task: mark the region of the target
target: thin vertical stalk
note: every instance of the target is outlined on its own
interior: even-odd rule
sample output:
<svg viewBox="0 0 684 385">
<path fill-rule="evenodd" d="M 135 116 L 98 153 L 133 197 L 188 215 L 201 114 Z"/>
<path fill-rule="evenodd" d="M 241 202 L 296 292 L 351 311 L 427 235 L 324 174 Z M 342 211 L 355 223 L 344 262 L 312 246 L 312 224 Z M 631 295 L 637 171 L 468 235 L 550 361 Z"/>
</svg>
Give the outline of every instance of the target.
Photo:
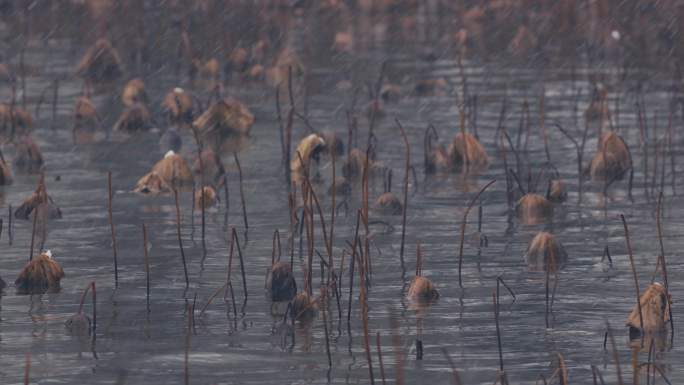
<svg viewBox="0 0 684 385">
<path fill-rule="evenodd" d="M 174 194 L 176 213 L 177 237 L 181 254 L 184 271 L 184 275 L 186 284 L 186 288 L 189 287 L 189 280 L 186 259 L 183 246 L 181 234 L 181 220 L 178 191 L 176 187 L 173 190 Z"/>
<path fill-rule="evenodd" d="M 243 214 L 243 219 L 245 227 L 245 231 L 247 231 L 249 227 L 248 224 L 246 207 L 245 203 L 245 199 L 243 185 L 243 177 L 241 165 L 236 152 L 234 154 L 234 158 L 238 169 L 239 177 L 239 185 L 241 201 Z"/>
<path fill-rule="evenodd" d="M 405 155 L 406 157 L 404 186 L 403 193 L 402 226 L 402 230 L 400 252 L 400 258 L 402 266 L 404 266 L 404 252 L 405 246 L 406 224 L 407 213 L 408 193 L 409 170 L 410 168 L 410 146 L 404 129 L 399 120 L 395 118 L 395 121 L 400 130 L 405 145 L 406 151 Z"/>
<path fill-rule="evenodd" d="M 117 252 L 116 235 L 115 228 L 113 220 L 113 197 L 112 178 L 112 174 L 110 170 L 108 173 L 108 215 L 110 226 L 111 231 L 112 247 L 114 263 L 114 268 L 115 288 L 118 288 L 118 263 Z"/>
<path fill-rule="evenodd" d="M 143 228 L 143 242 L 144 256 L 144 260 L 146 279 L 146 305 L 148 314 L 151 310 L 150 305 L 150 269 L 149 256 L 147 246 L 148 242 L 147 229 L 146 225 L 143 221 L 142 230 Z"/>
<path fill-rule="evenodd" d="M 639 313 L 640 325 L 641 332 L 643 338 L 644 328 L 642 310 L 640 302 L 640 291 L 637 274 L 635 266 L 634 261 L 631 244 L 630 242 L 629 231 L 627 223 L 623 214 L 620 215 L 624 228 L 627 247 L 630 260 L 630 263 L 633 275 L 634 283 L 635 283 L 636 299 Z"/>
<path fill-rule="evenodd" d="M 483 192 L 491 185 L 496 182 L 496 178 L 486 184 L 475 196 L 470 202 L 467 207 L 464 213 L 463 219 L 461 225 L 461 237 L 459 249 L 459 287 L 463 288 L 462 281 L 462 271 L 463 253 L 464 245 L 465 229 L 467 221 L 467 217 L 474 204 Z"/>
</svg>

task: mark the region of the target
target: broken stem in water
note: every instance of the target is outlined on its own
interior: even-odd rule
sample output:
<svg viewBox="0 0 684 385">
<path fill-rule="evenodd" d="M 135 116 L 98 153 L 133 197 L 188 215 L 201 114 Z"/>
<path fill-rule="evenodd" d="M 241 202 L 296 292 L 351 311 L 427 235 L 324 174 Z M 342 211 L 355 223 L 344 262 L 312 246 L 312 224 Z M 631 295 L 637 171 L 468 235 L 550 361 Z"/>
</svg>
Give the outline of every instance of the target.
<svg viewBox="0 0 684 385">
<path fill-rule="evenodd" d="M 640 329 L 643 338 L 644 327 L 642 311 L 640 300 L 640 291 L 639 287 L 637 274 L 634 262 L 628 227 L 626 220 L 623 214 L 620 214 L 621 219 L 624 227 L 627 247 L 629 257 L 635 285 L 636 297 L 639 315 L 640 325 Z"/>
<path fill-rule="evenodd" d="M 245 199 L 243 187 L 243 177 L 241 165 L 236 152 L 234 154 L 234 158 L 238 169 L 239 177 L 239 185 L 241 201 L 243 214 L 243 218 L 245 227 L 245 231 L 246 233 L 249 227 L 248 224 L 246 207 L 245 203 Z"/>
<path fill-rule="evenodd" d="M 143 221 L 143 240 L 144 256 L 144 260 L 146 279 L 146 303 L 148 314 L 150 311 L 150 268 L 148 251 L 147 246 L 148 241 L 147 240 L 147 228 L 145 223 Z"/>
<path fill-rule="evenodd" d="M 110 170 L 108 173 L 108 214 L 111 232 L 112 246 L 113 255 L 114 263 L 114 268 L 115 288 L 118 288 L 118 263 L 117 252 L 116 235 L 115 228 L 113 220 L 113 197 L 112 178 L 112 174 Z"/>
<path fill-rule="evenodd" d="M 246 303 L 246 301 L 248 296 L 247 289 L 246 277 L 243 258 L 240 245 L 239 240 L 236 229 L 233 226 L 232 231 L 232 238 L 235 243 L 238 253 L 240 264 L 244 294 L 244 299 Z M 231 248 L 232 250 L 232 245 Z"/>
<path fill-rule="evenodd" d="M 380 370 L 382 382 L 383 385 L 386 385 L 386 379 L 382 354 L 380 335 L 380 332 L 376 332 L 376 345 Z"/>
<path fill-rule="evenodd" d="M 462 273 L 463 251 L 464 245 L 465 229 L 467 221 L 467 217 L 474 204 L 483 192 L 491 185 L 496 182 L 496 178 L 486 184 L 475 196 L 470 202 L 465 211 L 461 225 L 461 239 L 459 249 L 459 286 L 463 289 L 462 280 Z"/>
<path fill-rule="evenodd" d="M 664 247 L 663 241 L 662 228 L 662 203 L 663 195 L 662 190 L 659 195 L 656 214 L 657 222 L 658 237 L 661 251 L 659 258 L 660 263 L 663 275 L 664 284 L 666 295 L 668 302 L 670 297 L 669 290 L 669 284 L 667 270 Z M 670 323 L 671 331 L 671 341 L 673 341 L 674 335 L 674 322 L 673 320 L 671 306 L 668 306 Z"/>
<path fill-rule="evenodd" d="M 178 192 L 177 187 L 173 189 L 174 194 L 176 214 L 177 234 L 178 241 L 181 254 L 184 271 L 184 275 L 186 284 L 186 288 L 189 287 L 189 280 L 186 259 L 183 246 L 181 234 L 181 219 L 179 201 Z"/>
<path fill-rule="evenodd" d="M 403 267 L 404 265 L 404 251 L 405 245 L 406 225 L 407 211 L 408 189 L 409 174 L 410 164 L 410 146 L 404 129 L 399 120 L 395 118 L 395 121 L 400 130 L 405 145 L 406 151 L 406 166 L 404 184 L 403 194 L 402 225 L 402 231 L 400 251 L 400 260 Z"/>
</svg>

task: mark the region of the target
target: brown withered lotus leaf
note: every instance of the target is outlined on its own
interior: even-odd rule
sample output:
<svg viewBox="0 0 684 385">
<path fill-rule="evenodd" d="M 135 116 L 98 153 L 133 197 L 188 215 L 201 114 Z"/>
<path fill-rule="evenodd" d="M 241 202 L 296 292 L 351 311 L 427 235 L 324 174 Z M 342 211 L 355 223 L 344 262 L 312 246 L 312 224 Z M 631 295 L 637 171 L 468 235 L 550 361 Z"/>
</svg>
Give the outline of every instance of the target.
<svg viewBox="0 0 684 385">
<path fill-rule="evenodd" d="M 308 321 L 312 319 L 316 316 L 318 310 L 318 306 L 316 300 L 310 296 L 307 292 L 298 292 L 292 301 L 292 306 L 291 311 L 292 317 L 299 321 Z"/>
<path fill-rule="evenodd" d="M 211 106 L 194 121 L 194 125 L 199 128 L 200 132 L 206 137 L 213 139 L 220 139 L 233 136 L 242 135 L 248 135 L 249 131 L 255 120 L 254 116 L 247 107 L 241 102 L 232 98 L 227 98 L 216 102 Z"/>
<path fill-rule="evenodd" d="M 130 107 L 138 103 L 145 105 L 147 104 L 148 100 L 143 80 L 139 78 L 134 78 L 126 83 L 123 90 L 121 97 L 122 103 L 126 106 Z"/>
<path fill-rule="evenodd" d="M 111 82 L 121 77 L 124 71 L 121 60 L 117 51 L 107 39 L 101 38 L 94 43 L 84 54 L 79 63 L 76 70 L 76 74 L 86 80 L 93 82 Z"/>
<path fill-rule="evenodd" d="M 146 195 L 155 195 L 167 193 L 171 192 L 171 186 L 155 172 L 150 172 L 139 179 L 136 184 L 133 190 L 134 192 Z"/>
<path fill-rule="evenodd" d="M 463 166 L 464 162 L 464 154 L 467 159 L 468 165 L 477 169 L 486 167 L 489 163 L 487 154 L 484 148 L 474 136 L 468 133 L 465 134 L 465 142 L 463 133 L 458 133 L 454 138 L 448 149 L 449 158 L 452 164 L 457 167 Z"/>
<path fill-rule="evenodd" d="M 15 219 L 29 219 L 33 211 L 42 205 L 47 205 L 47 217 L 50 219 L 58 219 L 62 218 L 61 210 L 55 205 L 51 197 L 47 193 L 44 181 L 42 174 L 35 191 L 27 198 L 21 204 L 14 212 Z"/>
<path fill-rule="evenodd" d="M 403 210 L 403 206 L 401 202 L 398 197 L 391 192 L 385 192 L 376 199 L 375 204 L 375 208 L 386 214 L 393 215 L 400 215 Z"/>
<path fill-rule="evenodd" d="M 346 177 L 342 176 L 337 176 L 335 179 L 335 194 L 338 196 L 346 196 L 351 194 L 352 190 L 352 185 Z M 328 195 L 332 195 L 333 191 L 333 187 L 332 182 L 328 190 Z"/>
<path fill-rule="evenodd" d="M 224 168 L 220 161 L 220 159 L 212 149 L 207 148 L 201 151 L 202 162 L 201 166 L 202 166 L 204 177 L 203 181 L 207 182 L 218 183 L 221 179 L 225 172 Z M 196 157 L 193 164 L 193 171 L 196 175 L 200 175 L 200 162 L 198 157 Z"/>
<path fill-rule="evenodd" d="M 177 87 L 166 94 L 163 100 L 162 105 L 164 111 L 167 116 L 170 123 L 179 126 L 188 126 L 192 123 L 194 110 L 194 102 L 190 94 L 182 89 Z"/>
<path fill-rule="evenodd" d="M 202 62 L 198 57 L 192 60 L 189 72 L 189 77 L 194 80 L 195 85 L 206 90 L 212 90 L 216 86 L 219 79 L 220 65 L 219 61 L 215 58 L 211 58 L 204 62 Z"/>
<path fill-rule="evenodd" d="M 124 109 L 115 125 L 115 130 L 131 133 L 135 132 L 146 131 L 151 127 L 152 121 L 152 117 L 148 109 L 142 104 L 138 103 Z"/>
<path fill-rule="evenodd" d="M 323 131 L 317 135 L 323 139 L 324 143 L 323 151 L 329 155 L 332 155 L 331 150 L 335 152 L 336 159 L 344 155 L 345 147 L 344 143 L 335 132 L 331 131 Z"/>
<path fill-rule="evenodd" d="M 323 150 L 326 144 L 322 137 L 316 134 L 310 134 L 301 140 L 297 146 L 290 163 L 290 167 L 293 180 L 297 180 L 304 175 L 305 169 L 311 165 L 311 159 L 318 159 L 319 155 Z"/>
<path fill-rule="evenodd" d="M 410 301 L 425 302 L 430 302 L 439 298 L 439 293 L 433 283 L 429 279 L 422 276 L 417 276 L 413 278 L 408 290 L 407 297 Z"/>
<path fill-rule="evenodd" d="M 14 167 L 19 173 L 34 174 L 41 172 L 44 166 L 44 161 L 41 150 L 32 138 L 33 137 L 27 135 L 22 137 L 17 143 L 13 164 Z"/>
<path fill-rule="evenodd" d="M 540 195 L 532 193 L 528 193 L 521 197 L 517 204 L 516 209 L 518 217 L 524 224 L 536 224 L 549 220 L 553 215 L 553 205 L 547 199 Z"/>
<path fill-rule="evenodd" d="M 448 153 L 444 146 L 440 146 L 433 149 L 430 153 L 426 154 L 426 159 L 425 157 L 426 165 L 426 172 L 429 173 L 442 172 L 450 169 L 450 158 Z"/>
<path fill-rule="evenodd" d="M 635 330 L 650 333 L 664 330 L 669 320 L 671 298 L 667 298 L 665 287 L 661 283 L 655 282 L 649 286 L 640 298 L 641 310 L 643 318 L 643 331 L 640 325 L 639 309 L 636 304 L 627 318 L 626 325 Z"/>
<path fill-rule="evenodd" d="M 11 83 L 15 81 L 16 79 L 10 67 L 7 63 L 0 63 L 0 83 Z"/>
<path fill-rule="evenodd" d="M 249 79 L 257 81 L 258 80 L 263 80 L 265 76 L 265 67 L 261 64 L 256 64 L 252 66 L 251 66 L 247 72 L 246 74 L 248 78 Z"/>
<path fill-rule="evenodd" d="M 72 335 L 79 336 L 86 336 L 90 335 L 92 328 L 91 329 L 92 322 L 90 318 L 85 313 L 79 312 L 69 317 L 65 323 L 66 330 Z"/>
<path fill-rule="evenodd" d="M 158 175 L 172 187 L 177 187 L 192 186 L 194 182 L 194 178 L 191 170 L 184 158 L 172 151 L 168 151 L 163 158 L 154 165 L 151 172 Z"/>
<path fill-rule="evenodd" d="M 48 292 L 57 292 L 60 288 L 60 281 L 64 276 L 64 272 L 61 266 L 53 259 L 50 250 L 42 252 L 40 255 L 34 257 L 23 267 L 15 281 L 15 285 L 18 293 L 25 294 L 40 294 Z"/>
<path fill-rule="evenodd" d="M 361 177 L 362 175 L 366 160 L 366 153 L 356 148 L 352 148 L 350 152 L 342 167 L 342 172 L 344 176 L 350 179 L 356 177 Z M 369 159 L 369 168 L 373 169 L 373 161 Z"/>
<path fill-rule="evenodd" d="M 565 184 L 559 179 L 555 179 L 550 181 L 549 182 L 549 187 L 547 196 L 548 200 L 554 203 L 561 203 L 566 201 L 567 197 L 567 192 L 565 188 Z"/>
<path fill-rule="evenodd" d="M 201 210 L 204 205 L 205 210 L 206 209 L 217 205 L 218 201 L 218 196 L 214 188 L 210 186 L 204 186 L 200 189 L 195 191 L 194 199 L 195 201 L 195 206 Z M 202 195 L 204 193 L 204 201 Z"/>
<path fill-rule="evenodd" d="M 536 48 L 539 40 L 535 34 L 525 25 L 519 25 L 515 35 L 508 45 L 508 51 L 516 56 L 523 57 L 528 55 L 532 50 Z"/>
<path fill-rule="evenodd" d="M 281 84 L 285 85 L 287 81 L 290 68 L 292 69 L 293 80 L 303 75 L 305 71 L 305 68 L 301 60 L 293 50 L 285 49 L 280 52 L 277 58 L 274 65 L 266 71 L 267 79 L 270 85 L 277 86 Z"/>
<path fill-rule="evenodd" d="M 422 79 L 416 82 L 414 87 L 414 91 L 417 95 L 422 96 L 429 96 L 434 95 L 441 94 L 445 92 L 448 86 L 446 79 L 442 78 L 438 78 L 434 79 Z"/>
<path fill-rule="evenodd" d="M 380 99 L 376 99 L 370 101 L 365 108 L 366 116 L 370 119 L 374 119 L 372 118 L 378 119 L 385 118 L 386 114 L 384 106 L 384 102 Z"/>
<path fill-rule="evenodd" d="M 272 266 L 267 275 L 266 282 L 266 288 L 271 301 L 276 302 L 293 300 L 297 292 L 297 285 L 292 271 L 289 264 L 285 262 L 279 261 Z"/>
<path fill-rule="evenodd" d="M 7 287 L 7 285 L 5 281 L 0 277 L 0 291 Z"/>
<path fill-rule="evenodd" d="M 380 96 L 384 102 L 398 102 L 401 98 L 401 89 L 398 85 L 392 84 L 383 84 L 380 91 Z"/>
<path fill-rule="evenodd" d="M 603 135 L 599 144 L 599 148 L 592 159 L 590 166 L 590 174 L 592 179 L 604 181 L 621 180 L 625 174 L 632 166 L 630 154 L 626 144 L 621 137 L 611 131 Z"/>
<path fill-rule="evenodd" d="M 555 238 L 553 234 L 546 232 L 538 232 L 529 244 L 525 256 L 529 269 L 533 271 L 545 271 L 556 272 L 564 265 L 567 260 L 567 254 L 562 244 Z"/>
<path fill-rule="evenodd" d="M 100 125 L 99 119 L 96 108 L 94 104 L 89 98 L 85 97 L 79 97 L 76 102 L 74 108 L 74 122 L 75 128 L 86 128 L 93 130 Z"/>
<path fill-rule="evenodd" d="M 30 113 L 22 108 L 15 105 L 13 108 L 8 103 L 0 103 L 0 135 L 7 137 L 19 134 L 19 135 L 28 133 L 33 127 L 33 119 Z"/>
<path fill-rule="evenodd" d="M 0 186 L 4 186 L 12 184 L 13 180 L 13 176 L 11 170 L 9 166 L 4 159 L 5 158 L 1 156 L 2 154 L 0 153 Z"/>
</svg>

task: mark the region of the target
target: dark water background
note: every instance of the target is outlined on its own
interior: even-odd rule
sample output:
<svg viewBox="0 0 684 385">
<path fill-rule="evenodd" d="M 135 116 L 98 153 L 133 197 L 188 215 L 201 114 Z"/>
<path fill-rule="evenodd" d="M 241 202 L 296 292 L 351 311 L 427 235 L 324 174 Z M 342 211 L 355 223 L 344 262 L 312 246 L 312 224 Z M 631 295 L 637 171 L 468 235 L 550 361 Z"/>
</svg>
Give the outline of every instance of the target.
<svg viewBox="0 0 684 385">
<path fill-rule="evenodd" d="M 491 295 L 499 275 L 514 290 L 516 301 L 502 294 L 500 319 L 504 365 L 511 383 L 533 383 L 540 374 L 550 377 L 557 351 L 564 356 L 572 383 L 591 383 L 591 364 L 600 368 L 607 382 L 617 382 L 611 354 L 602 347 L 607 320 L 613 327 L 625 379 L 632 376 L 630 344 L 623 324 L 634 303 L 634 287 L 619 214 L 624 213 L 630 226 L 634 255 L 642 290 L 651 278 L 658 251 L 655 214 L 657 193 L 646 195 L 635 103 L 637 82 L 621 81 L 621 69 L 604 62 L 601 67 L 588 67 L 588 62 L 544 67 L 512 62 L 465 60 L 469 92 L 478 95 L 477 131 L 492 161 L 488 170 L 465 181 L 459 174 L 423 175 L 423 128 L 433 122 L 444 144 L 457 133 L 460 73 L 453 57 L 424 60 L 413 51 L 376 43 L 355 58 L 355 77 L 376 79 L 382 60 L 388 60 L 388 77 L 399 80 L 406 95 L 397 104 L 385 104 L 387 117 L 377 122 L 378 160 L 395 171 L 394 191 L 400 195 L 404 169 L 404 147 L 393 119 L 398 117 L 407 129 L 418 182 L 411 180 L 407 222 L 405 274 L 399 260 L 401 216 L 370 215 L 394 226 L 391 232 L 382 225 L 372 226 L 372 280 L 368 294 L 371 334 L 380 333 L 388 382 L 393 382 L 395 367 L 389 315 L 398 317 L 407 384 L 448 383 L 451 369 L 440 349 L 447 349 L 466 384 L 491 384 L 500 366 Z M 203 259 L 196 212 L 194 243 L 191 239 L 190 193 L 181 193 L 184 244 L 189 261 L 190 287 L 186 291 L 176 236 L 173 197 L 141 197 L 130 192 L 134 183 L 164 154 L 154 133 L 76 146 L 71 139 L 71 110 L 82 83 L 70 75 L 83 47 L 71 39 L 36 42 L 27 48 L 25 60 L 40 69 L 26 78 L 29 109 L 56 75 L 68 76 L 61 82 L 56 130 L 50 129 L 50 110 L 44 104 L 34 134 L 46 160 L 46 187 L 65 215 L 63 219 L 50 222 L 47 246 L 66 271 L 61 293 L 27 296 L 6 288 L 0 300 L 0 375 L 4 384 L 22 383 L 25 352 L 31 353 L 31 381 L 36 383 L 151 384 L 182 382 L 187 316 L 186 305 L 196 294 L 199 309 L 226 278 L 229 231 L 223 224 L 225 205 L 207 212 L 207 254 Z M 280 317 L 273 317 L 264 294 L 264 278 L 271 259 L 271 237 L 276 228 L 285 236 L 289 227 L 287 189 L 283 180 L 273 89 L 262 84 L 230 85 L 225 93 L 243 100 L 257 117 L 248 142 L 240 152 L 249 225 L 244 252 L 248 299 L 237 320 L 227 304 L 218 298 L 197 321 L 190 348 L 190 383 L 204 384 L 325 383 L 369 383 L 356 286 L 350 328 L 344 314 L 340 324 L 334 302 L 328 316 L 333 368 L 328 369 L 322 316 L 309 325 L 282 326 Z M 538 168 L 546 159 L 536 120 L 539 95 L 545 94 L 547 121 L 560 121 L 576 138 L 581 137 L 582 114 L 590 99 L 589 74 L 598 74 L 617 92 L 610 94 L 611 107 L 619 96 L 619 130 L 631 148 L 636 166 L 633 203 L 628 199 L 626 181 L 611 186 L 605 199 L 599 184 L 586 183 L 583 203 L 578 206 L 576 154 L 573 146 L 557 129 L 549 127 L 551 159 L 569 188 L 569 199 L 557 208 L 551 224 L 522 226 L 507 207 L 503 160 L 493 139 L 504 94 L 511 109 L 505 122 L 510 133 L 516 134 L 522 101 L 530 101 L 534 121 L 525 161 Z M 679 332 L 684 326 L 676 306 L 684 294 L 684 268 L 680 261 L 682 218 L 680 166 L 672 177 L 668 161 L 664 206 L 664 240 L 674 312 L 674 344 L 657 353 L 656 358 L 673 384 L 684 380 Z M 351 102 L 353 92 L 335 89 L 343 62 L 322 60 L 309 63 L 312 76 L 307 112 L 313 127 L 335 131 L 346 139 L 346 110 Z M 25 262 L 29 250 L 31 222 L 15 220 L 13 245 L 7 244 L 7 206 L 16 207 L 35 187 L 37 176 L 16 175 L 14 184 L 0 188 L 0 214 L 6 226 L 0 241 L 0 275 L 10 283 Z M 560 273 L 550 329 L 545 327 L 545 274 L 528 271 L 523 256 L 527 243 L 539 229 L 552 229 L 569 253 L 568 265 Z M 417 241 L 423 242 L 424 274 L 436 284 L 442 297 L 425 314 L 422 327 L 423 361 L 415 361 L 416 313 L 407 307 L 403 291 L 413 273 Z M 640 80 L 650 120 L 656 119 L 660 138 L 665 132 L 672 79 L 658 71 L 643 67 L 631 74 Z M 93 279 L 98 287 L 98 327 L 95 345 L 66 333 L 64 321 L 77 310 L 81 291 Z M 462 290 L 458 284 L 459 225 L 466 205 L 480 187 L 493 178 L 499 181 L 483 194 L 483 230 L 489 246 L 477 251 L 477 209 L 471 213 L 466 233 Z M 357 185 L 346 215 L 342 209 L 336 223 L 334 249 L 336 264 L 353 232 L 355 208 L 360 205 Z M 114 212 L 119 250 L 119 288 L 114 290 L 112 253 L 107 215 L 107 172 L 112 170 L 114 185 Z M 229 227 L 236 226 L 244 242 L 237 173 L 231 154 L 224 154 L 230 185 Z M 171 73 L 148 73 L 145 80 L 154 107 L 176 83 Z M 141 223 L 148 225 L 151 268 L 151 312 L 146 311 Z M 416 79 L 445 78 L 448 84 L 444 95 L 422 97 L 410 94 Z M 110 126 L 121 109 L 116 92 L 95 96 L 96 104 Z M 320 169 L 324 182 L 316 188 L 325 211 L 330 212 L 330 198 L 325 193 L 330 180 L 330 159 L 323 158 Z M 682 156 L 681 115 L 675 114 L 674 156 Z M 192 139 L 186 132 L 181 153 L 187 160 L 195 157 Z M 605 245 L 610 247 L 614 263 L 612 269 L 600 261 Z M 597 136 L 591 130 L 584 160 L 594 151 Z M 383 193 L 380 179 L 371 183 L 371 200 Z M 238 302 L 243 296 L 239 274 L 233 274 Z M 347 307 L 348 274 L 345 270 L 342 309 Z M 293 137 L 297 140 L 306 134 L 305 125 L 297 123 Z M 360 119 L 362 143 L 368 123 Z M 320 276 L 315 269 L 314 286 L 317 293 Z M 2 100 L 9 99 L 8 87 L 2 87 Z M 5 145 L 5 156 L 11 158 L 13 148 Z M 639 362 L 647 362 L 647 352 L 639 353 Z M 374 352 L 375 380 L 380 377 Z M 317 249 L 323 250 L 322 238 L 316 237 Z"/>
</svg>

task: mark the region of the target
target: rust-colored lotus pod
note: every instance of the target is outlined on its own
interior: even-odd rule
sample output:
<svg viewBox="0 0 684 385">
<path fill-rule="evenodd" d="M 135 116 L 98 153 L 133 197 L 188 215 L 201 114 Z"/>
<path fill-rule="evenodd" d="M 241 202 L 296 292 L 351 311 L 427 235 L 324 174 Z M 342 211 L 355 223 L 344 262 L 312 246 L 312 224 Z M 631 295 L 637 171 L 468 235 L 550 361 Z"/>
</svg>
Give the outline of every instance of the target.
<svg viewBox="0 0 684 385">
<path fill-rule="evenodd" d="M 488 164 L 488 157 L 484 148 L 474 136 L 468 133 L 465 133 L 465 142 L 464 139 L 464 135 L 461 131 L 454 138 L 448 149 L 449 158 L 452 164 L 457 167 L 463 166 L 465 160 L 467 160 L 468 166 L 476 168 L 485 168 Z"/>
<path fill-rule="evenodd" d="M 47 214 L 49 219 L 58 219 L 62 217 L 61 211 L 54 203 L 51 197 L 48 195 L 44 181 L 44 176 L 41 175 L 36 189 L 32 194 L 32 195 L 25 199 L 19 207 L 15 210 L 14 215 L 16 219 L 29 219 L 32 212 L 40 206 L 43 205 L 47 205 L 48 209 Z"/>
<path fill-rule="evenodd" d="M 266 280 L 266 288 L 269 294 L 271 301 L 276 302 L 293 300 L 297 292 L 297 285 L 292 271 L 289 264 L 278 260 L 269 271 Z"/>
<path fill-rule="evenodd" d="M 176 87 L 165 95 L 162 105 L 164 111 L 167 115 L 170 123 L 179 126 L 188 126 L 192 123 L 194 110 L 194 103 L 190 94 L 181 88 Z"/>
<path fill-rule="evenodd" d="M 138 103 L 146 105 L 148 101 L 148 98 L 145 89 L 145 85 L 142 79 L 138 78 L 134 78 L 126 83 L 123 90 L 121 97 L 122 103 L 126 106 L 130 107 Z"/>
<path fill-rule="evenodd" d="M 401 202 L 398 197 L 391 192 L 385 192 L 376 199 L 375 204 L 375 208 L 386 214 L 393 215 L 400 215 L 403 211 L 403 206 Z"/>
<path fill-rule="evenodd" d="M 202 150 L 201 154 L 202 160 L 202 166 L 205 182 L 218 183 L 224 174 L 225 171 L 220 161 L 220 159 L 212 149 L 207 148 Z M 193 171 L 196 175 L 200 175 L 200 163 L 199 158 L 196 157 L 193 164 Z"/>
<path fill-rule="evenodd" d="M 220 139 L 233 136 L 244 135 L 248 135 L 250 129 L 254 122 L 254 116 L 242 102 L 232 98 L 227 98 L 216 102 L 211 106 L 194 121 L 194 124 L 205 137 Z"/>
<path fill-rule="evenodd" d="M 102 82 L 110 82 L 116 80 L 121 77 L 124 71 L 121 60 L 117 51 L 108 39 L 100 38 L 84 54 L 79 63 L 76 70 L 76 74 L 84 79 L 95 83 Z"/>
<path fill-rule="evenodd" d="M 172 192 L 171 186 L 162 178 L 158 174 L 154 172 L 150 172 L 139 179 L 136 184 L 133 190 L 134 192 L 146 195 L 155 195 Z"/>
<path fill-rule="evenodd" d="M 151 171 L 152 172 L 157 174 L 172 187 L 177 187 L 192 186 L 194 182 L 193 174 L 190 168 L 184 158 L 172 151 L 168 151 L 163 158 L 154 165 Z"/>
<path fill-rule="evenodd" d="M 52 253 L 48 250 L 43 252 L 39 255 L 32 258 L 21 270 L 15 282 L 16 290 L 22 294 L 42 294 L 48 292 L 58 292 L 60 288 L 60 281 L 64 276 L 64 272 L 61 266 L 52 257 Z"/>
<path fill-rule="evenodd" d="M 17 142 L 13 165 L 18 172 L 29 174 L 35 174 L 40 172 L 43 170 L 44 162 L 41 150 L 30 135 L 24 136 Z"/>
<path fill-rule="evenodd" d="M 317 160 L 320 154 L 323 150 L 326 144 L 322 137 L 316 134 L 310 134 L 301 140 L 298 145 L 291 160 L 290 165 L 293 180 L 298 180 L 304 173 L 311 163 L 311 159 Z"/>
<path fill-rule="evenodd" d="M 144 131 L 148 130 L 151 126 L 152 122 L 152 117 L 148 109 L 142 104 L 138 103 L 126 108 L 122 113 L 115 125 L 115 130 L 122 131 L 130 133 Z"/>
<path fill-rule="evenodd" d="M 543 222 L 549 219 L 553 216 L 553 205 L 547 199 L 540 195 L 532 193 L 528 193 L 521 197 L 517 204 L 516 209 L 518 217 L 524 224 L 535 224 Z"/>
<path fill-rule="evenodd" d="M 218 202 L 218 196 L 214 188 L 210 186 L 204 186 L 200 189 L 195 191 L 194 199 L 196 207 L 197 207 L 201 210 L 203 206 L 206 209 L 215 206 Z M 202 194 L 204 194 L 204 202 L 203 198 Z"/>
<path fill-rule="evenodd" d="M 318 309 L 317 301 L 308 294 L 308 292 L 298 292 L 292 301 L 292 306 L 291 311 L 292 317 L 299 321 L 306 321 L 310 320 L 316 316 Z"/>
<path fill-rule="evenodd" d="M 592 159 L 590 166 L 590 175 L 593 180 L 607 181 L 620 180 L 624 177 L 624 175 L 632 166 L 630 153 L 626 144 L 622 138 L 612 131 L 604 133 L 599 144 L 599 148 Z"/>
<path fill-rule="evenodd" d="M 561 243 L 557 241 L 553 234 L 543 231 L 536 234 L 529 244 L 525 256 L 529 269 L 533 271 L 545 271 L 556 272 L 563 266 L 567 259 L 567 254 Z"/>
<path fill-rule="evenodd" d="M 662 284 L 655 282 L 649 286 L 640 298 L 641 310 L 643 318 L 643 331 L 641 326 L 638 306 L 635 304 L 625 324 L 632 329 L 649 333 L 661 331 L 665 329 L 666 325 L 669 320 L 671 299 L 667 297 L 665 288 Z"/>
<path fill-rule="evenodd" d="M 412 281 L 408 289 L 407 298 L 412 301 L 423 302 L 429 302 L 435 300 L 439 298 L 439 293 L 433 283 L 429 279 L 422 276 L 415 276 Z"/>
<path fill-rule="evenodd" d="M 12 138 L 13 135 L 19 135 L 28 133 L 33 127 L 33 119 L 30 113 L 22 108 L 15 105 L 13 108 L 8 103 L 0 103 L 0 135 Z"/>
<path fill-rule="evenodd" d="M 567 192 L 564 183 L 559 179 L 555 179 L 550 181 L 549 182 L 549 187 L 547 197 L 548 200 L 554 203 L 561 203 L 567 201 Z"/>
</svg>

